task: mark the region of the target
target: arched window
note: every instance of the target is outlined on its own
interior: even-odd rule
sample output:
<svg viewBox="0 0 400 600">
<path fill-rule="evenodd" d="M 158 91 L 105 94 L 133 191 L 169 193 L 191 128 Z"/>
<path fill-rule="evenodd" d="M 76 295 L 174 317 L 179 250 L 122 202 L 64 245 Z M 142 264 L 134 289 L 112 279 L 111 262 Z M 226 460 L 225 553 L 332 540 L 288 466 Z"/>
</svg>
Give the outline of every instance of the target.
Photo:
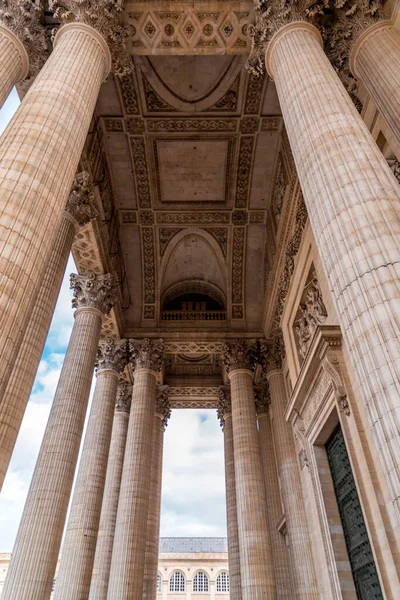
<svg viewBox="0 0 400 600">
<path fill-rule="evenodd" d="M 162 593 L 162 576 L 159 572 L 157 575 L 157 593 Z"/>
<path fill-rule="evenodd" d="M 216 585 L 216 591 L 219 592 L 228 592 L 230 591 L 229 582 L 229 573 L 227 572 L 222 572 L 217 576 Z"/>
<path fill-rule="evenodd" d="M 184 592 L 185 590 L 185 578 L 182 572 L 176 571 L 171 575 L 170 580 L 170 592 Z"/>
<path fill-rule="evenodd" d="M 195 576 L 193 582 L 193 591 L 196 592 L 208 592 L 209 590 L 209 581 L 207 575 L 203 571 L 199 571 Z"/>
</svg>

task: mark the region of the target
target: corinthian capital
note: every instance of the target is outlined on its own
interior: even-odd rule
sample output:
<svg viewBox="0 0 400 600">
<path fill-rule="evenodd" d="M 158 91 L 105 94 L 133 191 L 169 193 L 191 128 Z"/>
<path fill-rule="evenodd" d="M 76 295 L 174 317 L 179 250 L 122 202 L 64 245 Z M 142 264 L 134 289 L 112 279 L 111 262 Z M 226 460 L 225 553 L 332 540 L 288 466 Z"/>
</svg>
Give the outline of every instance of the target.
<svg viewBox="0 0 400 600">
<path fill-rule="evenodd" d="M 219 419 L 222 430 L 224 430 L 224 420 L 226 415 L 231 413 L 231 394 L 229 386 L 219 386 L 218 396 L 217 417 Z"/>
<path fill-rule="evenodd" d="M 171 415 L 171 411 L 168 392 L 170 386 L 165 385 L 161 386 L 157 386 L 156 401 L 156 408 L 155 412 L 162 416 L 162 421 L 164 428 L 167 426 L 169 419 Z"/>
<path fill-rule="evenodd" d="M 80 226 L 86 225 L 89 221 L 97 216 L 97 212 L 95 209 L 95 198 L 93 186 L 90 174 L 86 171 L 81 172 L 76 174 L 69 196 L 66 207 L 66 211 L 75 219 Z"/>
<path fill-rule="evenodd" d="M 256 409 L 257 415 L 265 414 L 268 413 L 269 407 L 271 400 L 269 389 L 270 387 L 266 386 L 260 389 L 256 389 L 254 393 L 255 399 Z"/>
<path fill-rule="evenodd" d="M 118 372 L 122 372 L 127 363 L 128 357 L 128 347 L 127 340 L 114 340 L 111 338 L 107 338 L 100 341 L 97 353 L 96 366 L 98 371 L 105 370 L 113 370 Z"/>
<path fill-rule="evenodd" d="M 121 379 L 119 383 L 117 391 L 116 400 L 115 410 L 119 412 L 124 412 L 129 413 L 131 404 L 132 392 L 132 385 L 125 381 Z"/>
<path fill-rule="evenodd" d="M 41 22 L 43 11 L 43 6 L 38 4 L 32 0 L 0 0 L 0 24 L 11 30 L 18 38 L 24 47 L 29 57 L 29 66 L 28 79 L 36 76 L 40 70 L 48 56 L 48 51 L 45 34 L 45 29 Z"/>
<path fill-rule="evenodd" d="M 87 308 L 94 308 L 99 310 L 104 314 L 108 314 L 115 303 L 116 297 L 114 286 L 114 279 L 112 275 L 108 274 L 96 276 L 92 271 L 86 274 L 71 274 L 70 279 L 70 288 L 74 290 L 74 297 L 72 301 L 72 306 L 74 309 Z"/>
<path fill-rule="evenodd" d="M 262 341 L 259 347 L 260 352 L 259 357 L 259 361 L 261 365 L 264 369 L 266 374 L 267 373 L 272 370 L 278 370 L 282 368 L 282 363 L 285 357 L 285 348 L 282 335 L 277 335 L 269 343 Z"/>
<path fill-rule="evenodd" d="M 113 63 L 113 71 L 117 76 L 122 77 L 128 74 L 132 71 L 132 65 L 130 57 L 126 47 L 126 41 L 129 36 L 131 27 L 126 27 L 121 24 L 121 14 L 123 11 L 121 4 L 115 0 L 53 0 L 50 5 L 56 19 L 60 19 L 63 24 L 75 22 L 88 25 L 95 29 L 103 36 L 109 47 Z"/>
<path fill-rule="evenodd" d="M 129 342 L 131 357 L 135 369 L 149 369 L 159 373 L 161 367 L 163 358 L 164 348 L 162 340 L 151 340 L 147 339 L 137 340 L 131 339 Z"/>
<path fill-rule="evenodd" d="M 236 369 L 245 369 L 253 371 L 256 363 L 256 345 L 254 341 L 237 340 L 224 344 L 222 356 L 222 361 L 228 373 Z"/>
</svg>

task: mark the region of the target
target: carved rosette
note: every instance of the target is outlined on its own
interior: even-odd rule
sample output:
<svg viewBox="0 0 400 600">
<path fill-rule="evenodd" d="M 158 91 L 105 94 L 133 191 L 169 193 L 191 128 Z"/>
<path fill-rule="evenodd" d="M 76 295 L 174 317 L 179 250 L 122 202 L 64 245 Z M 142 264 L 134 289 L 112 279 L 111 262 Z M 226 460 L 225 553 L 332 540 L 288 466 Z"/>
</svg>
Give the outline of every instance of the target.
<svg viewBox="0 0 400 600">
<path fill-rule="evenodd" d="M 61 20 L 61 24 L 74 23 L 83 23 L 97 30 L 105 40 L 110 50 L 112 61 L 114 74 L 121 78 L 132 73 L 132 63 L 126 45 L 129 36 L 133 33 L 132 26 L 124 26 L 120 23 L 123 10 L 122 4 L 113 0 L 54 0 L 50 2 L 50 6 L 54 13 L 54 18 Z"/>
<path fill-rule="evenodd" d="M 269 406 L 271 402 L 271 398 L 269 389 L 268 385 L 260 389 L 256 389 L 254 393 L 255 399 L 256 411 L 258 416 L 263 414 L 267 414 L 269 410 Z"/>
<path fill-rule="evenodd" d="M 130 339 L 129 344 L 131 361 L 134 366 L 135 370 L 142 369 L 148 369 L 158 373 L 161 369 L 164 352 L 164 345 L 162 340 L 151 340 L 147 339 L 139 340 Z"/>
<path fill-rule="evenodd" d="M 132 394 L 132 390 L 133 386 L 126 381 L 121 379 L 117 390 L 115 410 L 118 412 L 124 412 L 129 413 L 131 404 Z"/>
<path fill-rule="evenodd" d="M 167 425 L 169 419 L 171 415 L 171 411 L 169 399 L 169 386 L 164 385 L 162 386 L 157 386 L 156 399 L 156 408 L 155 410 L 156 414 L 162 416 L 162 422 L 164 429 Z"/>
<path fill-rule="evenodd" d="M 90 174 L 86 171 L 81 172 L 76 174 L 66 206 L 66 210 L 75 220 L 80 226 L 83 226 L 93 219 L 97 217 L 97 212 L 95 209 L 95 198 L 93 186 Z"/>
<path fill-rule="evenodd" d="M 74 292 L 74 297 L 72 301 L 72 306 L 74 309 L 91 308 L 99 310 L 105 315 L 108 314 L 115 303 L 116 297 L 114 286 L 114 279 L 112 275 L 108 274 L 96 276 L 92 271 L 86 274 L 71 274 L 70 279 L 70 287 Z"/>
<path fill-rule="evenodd" d="M 127 340 L 114 340 L 111 338 L 107 338 L 100 341 L 97 353 L 96 364 L 97 372 L 104 370 L 112 370 L 121 373 L 127 364 L 128 358 L 128 347 Z"/>
<path fill-rule="evenodd" d="M 256 363 L 256 345 L 254 341 L 237 340 L 224 344 L 224 345 L 221 357 L 223 363 L 228 373 L 237 369 L 246 369 L 252 371 L 254 370 Z"/>
<path fill-rule="evenodd" d="M 48 49 L 46 40 L 45 29 L 41 22 L 44 9 L 42 4 L 38 5 L 33 0 L 0 0 L 0 23 L 12 31 L 18 38 L 24 47 L 29 57 L 29 68 L 27 79 L 31 79 L 37 75 L 48 57 Z"/>
<path fill-rule="evenodd" d="M 282 367 L 282 363 L 285 357 L 285 348 L 282 335 L 277 335 L 268 343 L 261 341 L 259 345 L 259 362 L 263 368 L 266 375 L 269 371 L 280 370 Z"/>
<path fill-rule="evenodd" d="M 219 419 L 221 428 L 224 431 L 225 416 L 228 414 L 231 414 L 231 396 L 230 387 L 226 386 L 219 386 L 218 396 L 217 417 Z"/>
</svg>

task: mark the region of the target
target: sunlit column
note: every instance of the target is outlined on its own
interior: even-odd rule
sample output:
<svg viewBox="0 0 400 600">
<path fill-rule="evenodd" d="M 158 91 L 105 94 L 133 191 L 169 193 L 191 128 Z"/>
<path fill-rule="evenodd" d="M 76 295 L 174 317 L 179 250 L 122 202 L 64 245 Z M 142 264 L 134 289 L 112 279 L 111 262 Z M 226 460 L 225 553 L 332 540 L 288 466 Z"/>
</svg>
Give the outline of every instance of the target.
<svg viewBox="0 0 400 600">
<path fill-rule="evenodd" d="M 252 358 L 253 344 L 247 346 L 243 340 L 225 346 L 224 360 L 231 384 L 231 399 L 237 510 L 242 591 L 242 600 L 266 599 L 276 599 L 276 591 L 269 531 L 265 489 L 257 427 L 254 396 L 253 391 Z"/>
<path fill-rule="evenodd" d="M 150 496 L 147 525 L 145 562 L 143 586 L 143 600 L 155 600 L 156 596 L 156 589 L 158 566 L 160 529 L 161 503 L 162 473 L 163 448 L 164 438 L 164 431 L 171 413 L 168 395 L 168 386 L 157 386 L 156 408 L 153 426 L 153 440 L 151 474 L 150 487 Z"/>
<path fill-rule="evenodd" d="M 42 281 L 40 289 L 25 332 L 22 343 L 16 358 L 8 384 L 0 401 L 0 491 L 4 480 L 28 401 L 34 382 L 55 308 L 75 233 L 79 227 L 84 225 L 92 218 L 96 216 L 93 193 L 88 173 L 83 172 L 76 175 L 75 180 L 68 201 Z"/>
<path fill-rule="evenodd" d="M 284 120 L 315 239 L 332 294 L 351 364 L 356 376 L 356 394 L 364 404 L 395 513 L 400 521 L 400 213 L 400 187 L 325 54 L 319 32 L 311 24 L 297 21 L 284 26 L 274 36 L 269 45 L 266 58 L 268 72 L 274 79 Z"/>
<path fill-rule="evenodd" d="M 110 445 L 114 411 L 119 378 L 128 361 L 126 340 L 105 339 L 100 341 L 97 356 L 97 377 L 80 463 L 70 510 L 56 583 L 54 596 L 54 600 L 80 600 L 88 597 L 96 545 Z"/>
<path fill-rule="evenodd" d="M 283 515 L 283 511 L 279 486 L 278 476 L 276 468 L 275 455 L 270 422 L 269 413 L 269 407 L 270 399 L 267 388 L 255 392 L 257 418 L 258 422 L 260 445 L 267 500 L 267 509 L 269 521 L 270 533 L 273 550 L 273 562 L 277 591 L 277 598 L 284 600 L 288 600 L 292 597 L 291 592 L 289 567 L 287 550 L 285 540 L 282 534 L 278 531 L 277 526 L 281 520 Z"/>
<path fill-rule="evenodd" d="M 148 508 L 150 497 L 152 438 L 156 400 L 156 387 L 157 375 L 161 367 L 163 348 L 162 340 L 130 340 L 130 349 L 135 370 L 132 400 L 117 517 L 107 600 L 141 600 L 143 587 Z"/>
<path fill-rule="evenodd" d="M 97 276 L 89 275 L 71 275 L 71 286 L 74 290 L 75 321 L 56 392 L 19 528 L 1 600 L 41 600 L 50 596 L 78 455 L 103 317 L 108 313 L 114 302 L 113 280 L 110 275 Z"/>
<path fill-rule="evenodd" d="M 368 92 L 374 101 L 381 115 L 386 122 L 397 142 L 400 146 L 400 34 L 391 21 L 381 21 L 365 30 L 360 36 L 353 47 L 350 59 L 352 73 L 363 82 Z"/>
<path fill-rule="evenodd" d="M 242 596 L 241 589 L 240 560 L 237 509 L 236 497 L 234 452 L 232 422 L 231 399 L 230 388 L 227 386 L 221 386 L 219 392 L 218 415 L 224 434 L 225 479 L 226 497 L 227 533 L 230 592 L 230 600 L 241 600 Z"/>
<path fill-rule="evenodd" d="M 7 384 L 32 309 L 40 288 L 41 280 L 53 246 L 79 162 L 101 84 L 110 71 L 110 52 L 102 34 L 85 23 L 68 23 L 60 28 L 55 39 L 53 52 L 40 72 L 0 140 L 0 391 L 0 398 Z M 108 21 L 107 13 L 100 18 L 104 25 Z M 91 19 L 95 26 L 99 19 Z"/>
<path fill-rule="evenodd" d="M 116 521 L 120 488 L 127 434 L 132 392 L 132 386 L 124 381 L 120 381 L 118 388 L 114 414 L 113 425 L 104 491 L 96 548 L 90 587 L 89 600 L 106 600 L 107 596 Z"/>
</svg>

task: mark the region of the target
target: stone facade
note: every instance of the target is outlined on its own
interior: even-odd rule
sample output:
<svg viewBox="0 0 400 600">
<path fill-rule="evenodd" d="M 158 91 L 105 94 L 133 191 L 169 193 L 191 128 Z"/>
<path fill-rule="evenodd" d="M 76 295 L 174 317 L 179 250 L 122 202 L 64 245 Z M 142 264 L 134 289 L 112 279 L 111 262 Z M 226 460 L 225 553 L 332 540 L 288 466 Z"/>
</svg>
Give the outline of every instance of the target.
<svg viewBox="0 0 400 600">
<path fill-rule="evenodd" d="M 51 3 L 3 2 L 0 7 L 0 105 L 16 83 L 25 99 L 0 140 L 0 483 L 5 475 L 43 347 L 70 247 L 79 272 L 71 277 L 75 322 L 4 586 L 3 600 L 48 600 L 65 529 L 65 542 L 54 593 L 58 600 L 155 600 L 164 430 L 174 408 L 217 408 L 224 434 L 231 596 L 236 600 L 355 600 L 400 598 L 400 270 L 400 136 L 399 101 L 400 12 L 394 3 L 334 1 L 328 10 L 325 2 L 261 0 L 250 2 L 115 2 L 111 0 L 56 1 Z M 173 551 L 161 566 L 161 597 L 218 596 L 216 569 L 227 569 L 225 558 L 203 554 L 201 568 L 208 576 L 210 591 L 195 590 L 196 553 L 180 555 L 172 596 L 167 588 L 178 559 Z M 92 376 L 96 366 L 97 384 L 78 471 L 77 463 Z M 66 517 L 76 471 L 77 476 L 68 523 Z"/>
</svg>

